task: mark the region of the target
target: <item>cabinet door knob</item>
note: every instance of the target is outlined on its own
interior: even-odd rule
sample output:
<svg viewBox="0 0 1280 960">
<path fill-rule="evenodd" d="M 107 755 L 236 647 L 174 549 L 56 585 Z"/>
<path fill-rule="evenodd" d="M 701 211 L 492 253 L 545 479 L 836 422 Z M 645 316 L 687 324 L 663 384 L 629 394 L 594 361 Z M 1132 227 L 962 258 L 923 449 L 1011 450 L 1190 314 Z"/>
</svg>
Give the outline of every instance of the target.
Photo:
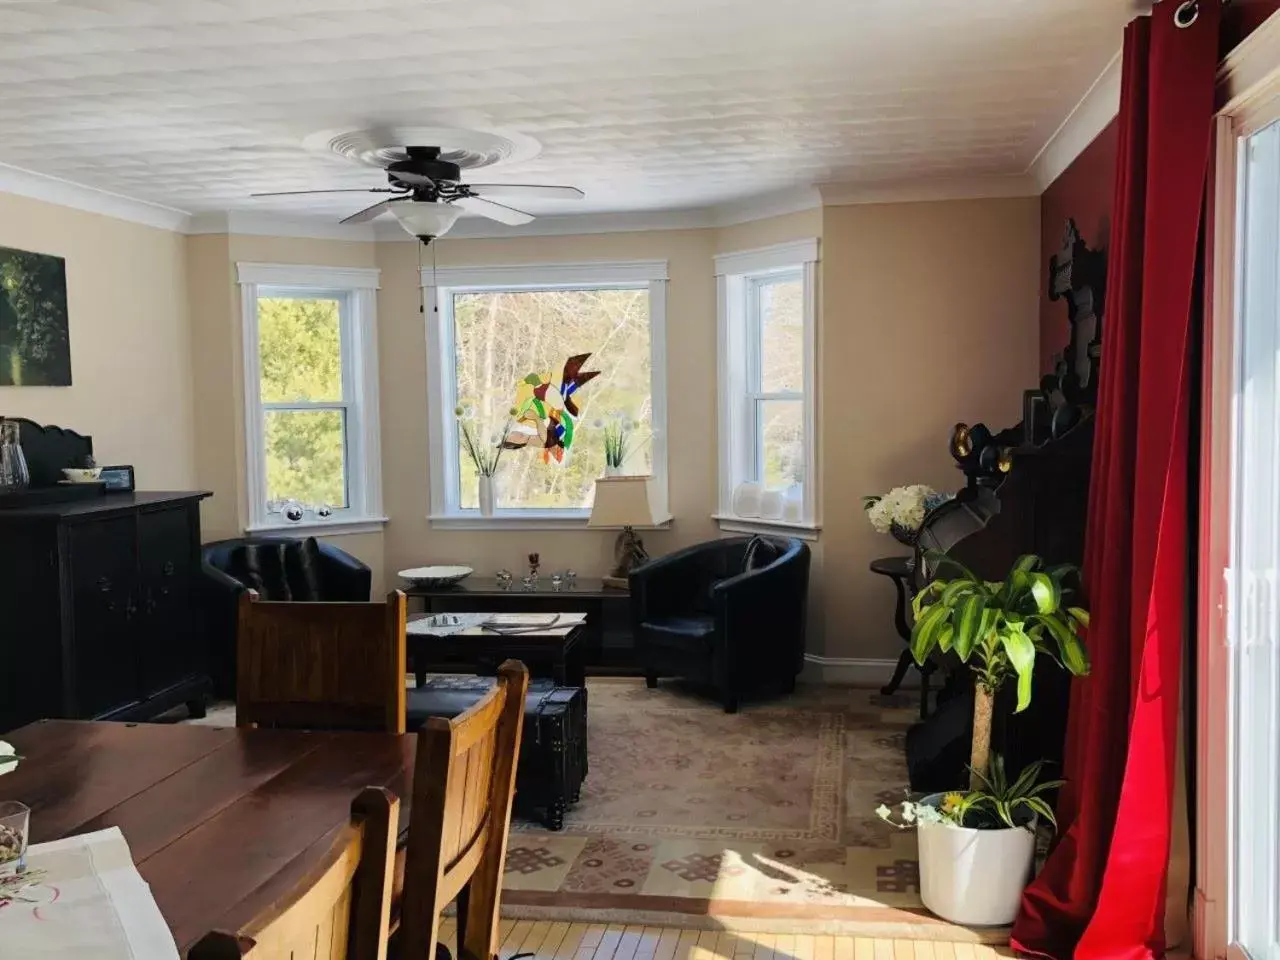
<svg viewBox="0 0 1280 960">
<path fill-rule="evenodd" d="M 108 593 L 111 591 L 112 585 L 110 578 L 103 576 L 96 581 L 96 585 L 99 591 L 103 593 Z"/>
<path fill-rule="evenodd" d="M 176 567 L 173 561 L 166 561 L 161 569 L 164 576 L 169 577 L 174 575 Z"/>
</svg>

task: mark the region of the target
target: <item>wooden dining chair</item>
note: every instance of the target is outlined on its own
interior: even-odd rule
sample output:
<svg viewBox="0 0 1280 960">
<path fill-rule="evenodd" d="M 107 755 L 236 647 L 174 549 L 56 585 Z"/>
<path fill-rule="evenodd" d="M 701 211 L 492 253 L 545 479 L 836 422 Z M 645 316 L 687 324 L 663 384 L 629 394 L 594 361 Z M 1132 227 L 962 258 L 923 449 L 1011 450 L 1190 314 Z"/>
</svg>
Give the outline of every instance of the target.
<svg viewBox="0 0 1280 960">
<path fill-rule="evenodd" d="M 528 680 L 527 669 L 517 661 L 506 661 L 499 669 L 497 685 L 484 699 L 454 719 L 432 718 L 419 730 L 412 795 L 412 812 L 399 914 L 398 956 L 404 960 L 435 960 L 441 909 L 456 899 L 458 956 L 467 960 L 491 960 L 499 951 L 499 903 Z"/>
<path fill-rule="evenodd" d="M 351 821 L 335 838 L 316 867 L 272 908 L 237 932 L 212 931 L 204 936 L 187 952 L 188 960 L 350 960 L 386 960 L 398 822 L 399 800 L 388 789 L 368 787 L 358 795 L 352 805 Z"/>
<path fill-rule="evenodd" d="M 246 591 L 240 598 L 238 611 L 236 716 L 238 726 L 248 726 L 405 732 L 406 596 L 398 590 L 389 594 L 385 603 L 335 602 L 270 602 L 258 600 L 255 591 Z"/>
</svg>

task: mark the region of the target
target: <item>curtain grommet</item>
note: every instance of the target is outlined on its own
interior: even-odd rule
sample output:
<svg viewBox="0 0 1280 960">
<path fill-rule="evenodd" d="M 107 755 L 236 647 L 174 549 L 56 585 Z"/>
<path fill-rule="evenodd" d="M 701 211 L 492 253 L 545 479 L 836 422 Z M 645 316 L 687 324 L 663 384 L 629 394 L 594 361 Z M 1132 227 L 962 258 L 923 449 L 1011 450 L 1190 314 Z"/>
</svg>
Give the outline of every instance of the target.
<svg viewBox="0 0 1280 960">
<path fill-rule="evenodd" d="M 1185 0 L 1177 8 L 1173 17 L 1175 26 L 1181 29 L 1189 28 L 1197 21 L 1199 14 L 1199 5 L 1198 0 Z"/>
</svg>

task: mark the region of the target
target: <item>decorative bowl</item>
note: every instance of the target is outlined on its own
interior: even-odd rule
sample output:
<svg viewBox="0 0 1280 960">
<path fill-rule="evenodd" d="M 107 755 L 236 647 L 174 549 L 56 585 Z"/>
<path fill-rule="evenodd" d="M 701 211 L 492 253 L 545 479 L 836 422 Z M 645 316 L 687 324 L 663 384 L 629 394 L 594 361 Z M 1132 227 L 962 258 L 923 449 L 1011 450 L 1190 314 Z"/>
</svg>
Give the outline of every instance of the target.
<svg viewBox="0 0 1280 960">
<path fill-rule="evenodd" d="M 62 468 L 62 472 L 67 480 L 73 483 L 90 483 L 98 481 L 103 467 L 92 467 L 90 468 Z"/>
<path fill-rule="evenodd" d="M 415 586 L 424 587 L 441 587 L 456 584 L 474 572 L 472 567 L 457 565 L 442 565 L 406 569 L 398 572 L 398 576 L 408 581 Z"/>
</svg>

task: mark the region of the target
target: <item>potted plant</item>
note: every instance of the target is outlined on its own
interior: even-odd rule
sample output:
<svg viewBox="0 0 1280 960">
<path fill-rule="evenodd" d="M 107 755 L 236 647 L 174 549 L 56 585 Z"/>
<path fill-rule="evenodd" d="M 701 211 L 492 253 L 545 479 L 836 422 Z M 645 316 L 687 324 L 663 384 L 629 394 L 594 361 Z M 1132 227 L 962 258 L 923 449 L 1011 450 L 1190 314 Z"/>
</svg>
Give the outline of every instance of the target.
<svg viewBox="0 0 1280 960">
<path fill-rule="evenodd" d="M 929 512 L 952 498 L 952 494 L 943 494 L 926 485 L 916 484 L 896 487 L 883 495 L 863 496 L 863 506 L 874 529 L 880 533 L 888 533 L 904 545 L 914 547 L 925 518 Z"/>
<path fill-rule="evenodd" d="M 625 415 L 615 413 L 607 420 L 596 420 L 593 425 L 602 430 L 605 456 L 605 476 L 609 477 L 622 475 L 625 462 L 631 454 L 641 443 L 640 439 L 633 437 L 634 432 L 639 428 L 639 424 Z"/>
<path fill-rule="evenodd" d="M 925 561 L 939 572 L 950 566 L 959 573 L 954 579 L 934 579 L 915 597 L 911 651 L 920 665 L 936 650 L 953 653 L 974 672 L 974 708 L 968 793 L 928 797 L 911 808 L 920 829 L 921 894 L 926 906 L 945 919 L 973 925 L 1010 924 L 1016 914 L 1021 892 L 1030 873 L 1034 851 L 1034 832 L 1038 814 L 1053 823 L 1053 812 L 1042 795 L 1061 783 L 1040 781 L 1043 761 L 1031 764 L 1011 781 L 1007 780 L 1002 759 L 991 756 L 991 723 L 996 693 L 1011 679 L 1016 683 L 1016 713 L 1030 705 L 1035 664 L 1040 655 L 1050 656 L 1076 677 L 1088 674 L 1089 661 L 1079 633 L 1090 624 L 1087 610 L 1067 604 L 1066 580 L 1077 572 L 1070 564 L 1046 569 L 1040 557 L 1020 556 L 1002 582 L 986 582 L 943 553 L 929 550 Z M 921 806 L 937 811 L 938 817 L 918 815 Z"/>
<path fill-rule="evenodd" d="M 481 439 L 479 427 L 470 413 L 470 408 L 459 406 L 454 409 L 459 425 L 459 438 L 461 446 L 475 468 L 478 480 L 478 503 L 481 516 L 488 517 L 493 515 L 495 507 L 495 494 L 493 481 L 505 447 L 504 441 L 518 412 L 513 406 L 508 412 L 508 418 L 501 432 L 488 444 Z"/>
</svg>

